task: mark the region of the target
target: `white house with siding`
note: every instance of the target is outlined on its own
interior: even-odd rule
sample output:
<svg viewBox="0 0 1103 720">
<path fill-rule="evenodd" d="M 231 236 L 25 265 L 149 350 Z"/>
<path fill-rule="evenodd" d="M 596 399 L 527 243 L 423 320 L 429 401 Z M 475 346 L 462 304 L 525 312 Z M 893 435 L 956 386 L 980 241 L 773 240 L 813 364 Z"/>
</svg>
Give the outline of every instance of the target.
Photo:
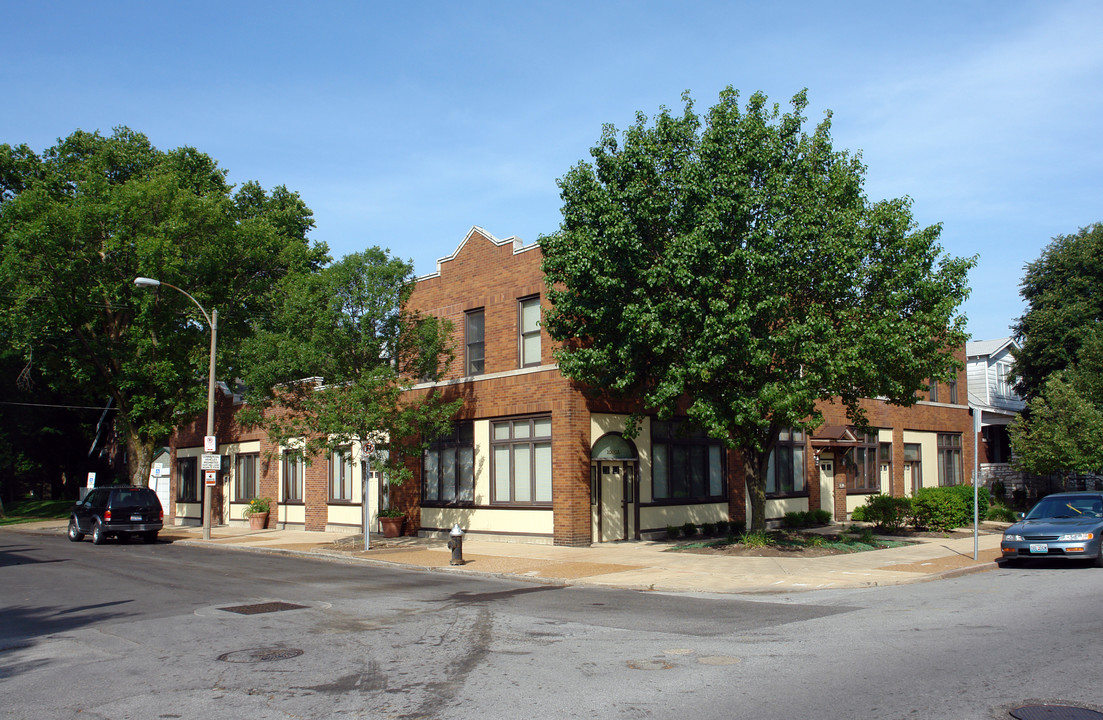
<svg viewBox="0 0 1103 720">
<path fill-rule="evenodd" d="M 1008 491 L 1022 483 L 1021 475 L 1010 468 L 1011 452 L 1007 427 L 1025 406 L 1024 400 L 1016 394 L 1010 380 L 1014 359 L 1012 353 L 1018 346 L 1010 336 L 996 339 L 970 342 L 966 343 L 968 400 L 975 417 L 979 417 L 980 436 L 978 440 L 979 446 L 980 479 L 988 485 L 998 479 L 1002 480 Z"/>
</svg>

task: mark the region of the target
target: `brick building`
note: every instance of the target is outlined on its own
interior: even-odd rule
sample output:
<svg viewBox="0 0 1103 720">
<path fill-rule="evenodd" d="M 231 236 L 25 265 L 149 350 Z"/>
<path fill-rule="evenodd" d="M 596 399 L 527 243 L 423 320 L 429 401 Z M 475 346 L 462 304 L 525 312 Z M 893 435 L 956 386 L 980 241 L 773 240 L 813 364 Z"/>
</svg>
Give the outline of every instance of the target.
<svg viewBox="0 0 1103 720">
<path fill-rule="evenodd" d="M 539 325 L 544 288 L 539 247 L 510 238 L 501 241 L 478 227 L 471 229 L 453 254 L 440 260 L 436 272 L 418 279 L 409 306 L 452 321 L 457 359 L 448 375 L 435 384 L 447 394 L 465 398 L 452 434 L 435 442 L 415 470 L 416 482 L 389 490 L 375 478 L 369 486 L 369 507 L 376 509 L 388 502 L 407 510 L 407 534 L 442 535 L 455 524 L 482 537 L 576 545 L 645 537 L 672 525 L 746 519 L 748 506 L 738 454 L 678 423 L 645 417 L 635 438 L 623 437 L 631 408 L 594 399 L 559 373 L 553 355 L 554 345 Z M 824 405 L 825 423 L 809 438 L 797 432 L 782 433 L 768 477 L 767 517 L 774 520 L 791 511 L 823 508 L 841 522 L 872 492 L 912 495 L 919 487 L 965 482 L 972 464 L 971 422 L 963 368 L 956 382 L 941 386 L 941 395 L 902 409 L 877 400 L 864 401 L 873 433 L 861 437 L 848 427 L 842 406 Z M 360 529 L 360 480 L 368 469 L 359 459 L 359 449 L 304 467 L 297 464 L 295 448 L 273 448 L 261 435 L 246 433 L 233 422 L 234 403 L 226 396 L 220 404 L 218 435 L 225 460 L 212 515 L 216 522 L 238 522 L 249 492 L 278 499 L 274 522 L 315 530 Z M 169 514 L 181 522 L 199 522 L 199 507 L 187 491 L 202 444 L 202 429 L 195 423 L 180 428 L 173 441 L 175 501 Z"/>
</svg>

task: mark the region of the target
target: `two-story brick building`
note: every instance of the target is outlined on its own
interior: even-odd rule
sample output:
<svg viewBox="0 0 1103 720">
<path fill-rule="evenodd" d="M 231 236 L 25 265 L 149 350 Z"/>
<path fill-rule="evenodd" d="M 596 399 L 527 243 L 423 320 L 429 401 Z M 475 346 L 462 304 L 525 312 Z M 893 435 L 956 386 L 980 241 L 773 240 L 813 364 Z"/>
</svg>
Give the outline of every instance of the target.
<svg viewBox="0 0 1103 720">
<path fill-rule="evenodd" d="M 407 510 L 407 533 L 441 534 L 455 525 L 480 536 L 570 545 L 640 538 L 685 523 L 747 518 L 747 499 L 738 455 L 716 441 L 675 422 L 646 417 L 634 438 L 624 437 L 630 407 L 595 399 L 562 375 L 554 362 L 554 344 L 539 324 L 545 294 L 539 246 L 511 238 L 499 240 L 477 226 L 469 231 L 454 253 L 438 261 L 437 271 L 419 278 L 409 302 L 412 308 L 452 321 L 457 358 L 449 374 L 434 384 L 465 399 L 452 434 L 433 443 L 416 468 L 417 482 L 390 491 L 390 501 Z M 864 401 L 873 432 L 861 437 L 847 426 L 843 407 L 824 404 L 825 424 L 809 438 L 798 431 L 783 433 L 770 465 L 766 517 L 775 519 L 790 511 L 823 508 L 841 522 L 871 493 L 913 494 L 919 487 L 964 482 L 972 465 L 971 424 L 963 369 L 956 382 L 942 386 L 940 395 L 904 409 L 876 400 Z M 219 416 L 219 434 L 227 460 L 214 518 L 235 522 L 251 491 L 278 499 L 276 522 L 312 530 L 359 529 L 361 464 L 358 449 L 303 468 L 281 458 L 297 458 L 294 448 L 271 448 L 263 437 L 246 433 L 234 425 L 232 403 L 226 401 Z M 203 438 L 198 426 L 182 427 L 173 442 L 177 500 L 171 514 L 180 521 L 199 522 L 196 502 L 180 502 Z M 369 506 L 378 508 L 386 491 L 376 480 L 369 491 Z M 280 462 L 260 460 L 275 451 Z"/>
</svg>

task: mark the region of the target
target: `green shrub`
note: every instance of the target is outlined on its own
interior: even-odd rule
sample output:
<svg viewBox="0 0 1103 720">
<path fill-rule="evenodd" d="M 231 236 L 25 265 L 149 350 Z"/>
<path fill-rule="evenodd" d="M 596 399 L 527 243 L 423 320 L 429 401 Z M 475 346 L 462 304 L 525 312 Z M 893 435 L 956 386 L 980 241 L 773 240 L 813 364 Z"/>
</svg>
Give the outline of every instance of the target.
<svg viewBox="0 0 1103 720">
<path fill-rule="evenodd" d="M 941 489 L 955 494 L 961 498 L 965 505 L 966 509 L 966 518 L 960 525 L 972 525 L 974 517 L 973 508 L 974 489 L 972 485 L 958 485 L 946 487 Z M 982 520 L 986 518 L 988 509 L 991 503 L 989 492 L 987 488 L 977 487 L 978 513 L 977 517 Z"/>
<path fill-rule="evenodd" d="M 682 534 L 687 538 L 695 536 L 697 533 L 697 525 L 691 522 L 686 522 L 682 527 Z"/>
<path fill-rule="evenodd" d="M 745 531 L 745 522 L 741 521 L 731 521 L 729 525 L 729 536 L 741 536 Z"/>
<path fill-rule="evenodd" d="M 967 517 L 971 517 L 960 494 L 946 491 L 952 488 L 922 488 L 917 493 L 912 502 L 915 525 L 934 531 L 946 531 L 965 525 Z"/>
<path fill-rule="evenodd" d="M 677 538 L 681 535 L 681 530 L 678 526 L 668 525 L 666 528 L 667 537 L 672 540 Z"/>
<path fill-rule="evenodd" d="M 993 483 L 992 490 L 992 494 L 994 498 L 1002 503 L 1006 498 L 1006 486 L 1001 480 L 997 480 Z"/>
<path fill-rule="evenodd" d="M 815 525 L 826 525 L 831 523 L 832 518 L 832 514 L 830 511 L 820 508 L 809 511 L 810 524 Z"/>
<path fill-rule="evenodd" d="M 1009 508 L 1003 505 L 998 505 L 994 504 L 989 509 L 987 515 L 987 520 L 1003 522 L 1015 522 L 1017 519 L 1013 511 Z"/>
<path fill-rule="evenodd" d="M 813 534 L 805 539 L 805 546 L 814 548 L 823 547 L 826 543 L 826 539 L 821 535 L 817 534 Z"/>
<path fill-rule="evenodd" d="M 703 523 L 700 527 L 702 535 L 708 537 L 715 535 L 716 531 L 716 525 L 713 523 Z"/>
<path fill-rule="evenodd" d="M 866 510 L 865 506 L 858 506 L 851 514 L 851 520 L 855 522 L 863 522 L 867 521 L 866 514 Z"/>
<path fill-rule="evenodd" d="M 725 520 L 716 523 L 716 533 L 722 536 L 728 534 L 730 525 L 729 521 Z"/>
<path fill-rule="evenodd" d="M 874 545 L 874 536 L 873 532 L 871 528 L 866 527 L 863 530 L 859 538 L 859 541 L 865 544 L 870 545 Z"/>
<path fill-rule="evenodd" d="M 809 521 L 807 512 L 803 511 L 793 511 L 784 513 L 782 521 L 782 526 L 789 528 L 798 528 L 806 526 Z"/>
<path fill-rule="evenodd" d="M 765 547 L 773 544 L 774 540 L 772 536 L 765 532 L 757 531 L 759 532 L 743 533 L 740 537 L 740 543 L 749 548 L 756 548 Z"/>
<path fill-rule="evenodd" d="M 865 506 L 858 508 L 863 510 L 863 520 L 867 522 L 873 522 L 879 530 L 886 532 L 896 532 L 906 524 L 912 513 L 912 501 L 906 497 L 895 497 L 881 493 L 867 497 Z"/>
</svg>

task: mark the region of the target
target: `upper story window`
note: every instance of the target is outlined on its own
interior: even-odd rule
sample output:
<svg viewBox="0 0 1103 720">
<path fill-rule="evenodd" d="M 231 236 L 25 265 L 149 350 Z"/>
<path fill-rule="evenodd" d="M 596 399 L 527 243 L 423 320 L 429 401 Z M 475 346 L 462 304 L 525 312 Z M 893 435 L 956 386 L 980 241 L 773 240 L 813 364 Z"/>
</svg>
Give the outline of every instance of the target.
<svg viewBox="0 0 1103 720">
<path fill-rule="evenodd" d="M 995 366 L 996 376 L 996 380 L 995 393 L 999 396 L 1009 398 L 1013 397 L 1013 394 L 1010 381 L 1011 367 L 1010 363 L 1001 362 L 997 362 Z"/>
<path fill-rule="evenodd" d="M 720 501 L 726 497 L 723 447 L 719 441 L 709 438 L 705 432 L 686 423 L 654 421 L 652 425 L 652 497 L 655 502 L 672 501 Z"/>
<path fill-rule="evenodd" d="M 806 493 L 805 478 L 806 469 L 805 462 L 805 437 L 803 431 L 798 428 L 785 428 L 780 431 L 777 442 L 769 458 L 766 481 L 766 495 L 787 495 Z"/>
<path fill-rule="evenodd" d="M 450 433 L 432 442 L 424 452 L 422 468 L 423 480 L 423 499 L 428 504 L 453 504 L 472 503 L 474 499 L 474 427 L 471 421 L 456 423 Z"/>
<path fill-rule="evenodd" d="M 930 380 L 929 399 L 930 402 L 939 402 L 939 384 L 937 380 Z"/>
<path fill-rule="evenodd" d="M 235 464 L 235 491 L 236 499 L 240 501 L 248 501 L 258 496 L 258 477 L 257 466 L 259 459 L 259 453 L 251 453 L 249 454 L 237 454 Z"/>
<path fill-rule="evenodd" d="M 477 375 L 484 373 L 485 347 L 485 314 L 483 308 L 467 311 L 465 318 L 465 375 Z"/>
<path fill-rule="evenodd" d="M 523 299 L 519 301 L 519 347 L 520 363 L 521 367 L 539 365 L 541 361 L 540 314 L 540 300 L 538 296 Z"/>
<path fill-rule="evenodd" d="M 947 383 L 947 391 L 948 397 L 944 399 L 951 404 L 958 404 L 958 385 L 956 377 Z"/>
</svg>

